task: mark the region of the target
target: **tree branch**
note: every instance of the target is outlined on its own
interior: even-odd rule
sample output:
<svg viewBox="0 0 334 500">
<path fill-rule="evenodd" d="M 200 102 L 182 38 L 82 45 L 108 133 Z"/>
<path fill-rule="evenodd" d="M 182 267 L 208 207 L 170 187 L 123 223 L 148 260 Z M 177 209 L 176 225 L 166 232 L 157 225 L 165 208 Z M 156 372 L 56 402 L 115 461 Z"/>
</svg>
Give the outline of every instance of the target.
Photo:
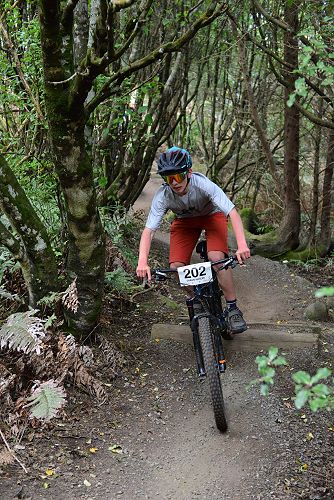
<svg viewBox="0 0 334 500">
<path fill-rule="evenodd" d="M 138 0 L 113 0 L 112 3 L 115 12 L 125 9 L 133 5 Z"/>
<path fill-rule="evenodd" d="M 21 186 L 3 156 L 0 155 L 0 207 L 8 218 L 11 224 L 15 229 L 19 235 L 26 249 L 32 252 L 36 252 L 43 251 L 49 245 L 49 239 L 45 228 Z M 13 241 L 13 249 L 17 247 Z"/>
<path fill-rule="evenodd" d="M 334 122 L 332 121 L 326 120 L 305 109 L 300 103 L 298 99 L 298 97 L 296 97 L 295 103 L 294 103 L 301 113 L 313 123 L 322 126 L 326 128 L 333 129 L 334 127 Z M 283 86 L 287 87 L 287 83 L 283 77 L 278 73 L 276 69 L 272 63 L 269 59 L 269 63 L 271 68 L 277 79 Z"/>
<path fill-rule="evenodd" d="M 179 50 L 194 37 L 197 32 L 202 28 L 210 24 L 215 19 L 223 14 L 226 9 L 226 5 L 223 1 L 217 9 L 215 4 L 211 7 L 181 36 L 172 42 L 168 42 L 158 47 L 142 58 L 138 59 L 127 66 L 122 68 L 111 77 L 103 86 L 99 92 L 86 106 L 86 112 L 88 116 L 105 98 L 105 93 L 115 81 L 119 85 L 129 76 L 133 73 L 151 64 L 155 61 L 164 57 L 165 54 L 174 52 Z M 87 83 L 77 77 L 76 81 L 73 88 L 71 100 L 73 106 L 77 95 L 80 95 L 80 88 Z M 109 64 L 107 58 L 103 58 L 100 63 L 95 69 L 94 73 L 98 74 L 103 69 Z M 91 78 L 91 74 L 88 78 L 87 79 Z"/>
<path fill-rule="evenodd" d="M 68 0 L 67 4 L 64 6 L 63 11 L 61 15 L 61 24 L 66 32 L 70 32 L 72 30 L 73 20 L 73 16 L 74 10 L 79 0 Z"/>
<path fill-rule="evenodd" d="M 257 41 L 249 32 L 244 34 L 245 38 L 250 41 L 264 52 L 271 58 L 275 60 L 284 67 L 289 69 L 293 69 L 291 65 L 279 57 L 276 53 L 271 50 L 266 46 Z M 323 100 L 333 107 L 333 102 L 331 98 L 325 94 L 323 90 L 316 85 L 308 78 L 301 72 L 297 71 L 296 75 L 305 79 L 305 81 L 309 86 L 313 90 L 320 96 L 325 99 Z M 232 16 L 228 13 L 229 17 Z M 239 27 L 240 30 L 240 26 Z M 284 85 L 284 84 L 280 81 Z"/>
<path fill-rule="evenodd" d="M 267 19 L 272 23 L 278 26 L 284 30 L 287 31 L 292 31 L 291 27 L 286 23 L 285 22 L 270 15 L 257 0 L 253 0 L 253 3 L 257 10 Z"/>
</svg>

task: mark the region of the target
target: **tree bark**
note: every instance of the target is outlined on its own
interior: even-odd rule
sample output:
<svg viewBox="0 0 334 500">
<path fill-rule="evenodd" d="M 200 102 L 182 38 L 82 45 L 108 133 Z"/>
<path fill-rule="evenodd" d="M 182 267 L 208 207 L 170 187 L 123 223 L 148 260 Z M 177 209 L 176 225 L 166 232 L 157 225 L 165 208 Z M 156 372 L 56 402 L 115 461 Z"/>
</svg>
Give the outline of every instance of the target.
<svg viewBox="0 0 334 500">
<path fill-rule="evenodd" d="M 286 104 L 290 93 L 294 91 L 295 76 L 291 69 L 285 73 L 285 79 L 287 83 L 284 94 L 285 105 L 284 116 L 285 123 L 284 132 L 284 191 L 285 189 L 283 218 L 278 233 L 279 246 L 283 251 L 297 248 L 299 244 L 300 218 L 300 195 L 299 172 L 299 111 L 295 105 L 289 108 Z M 285 3 L 285 21 L 292 28 L 284 33 L 284 60 L 290 64 L 292 68 L 298 68 L 298 42 L 296 36 L 298 29 L 298 5 L 296 1 Z"/>
<path fill-rule="evenodd" d="M 68 39 L 71 35 L 71 25 L 66 32 L 61 24 L 61 15 L 58 2 L 40 1 L 41 38 L 44 66 L 46 108 L 55 166 L 64 198 L 68 231 L 68 251 L 65 267 L 68 277 L 71 281 L 76 279 L 79 306 L 77 311 L 64 311 L 69 326 L 77 335 L 86 336 L 93 330 L 99 317 L 103 298 L 104 277 L 105 237 L 97 208 L 91 161 L 86 151 L 84 132 L 85 123 L 84 98 L 79 99 L 75 110 L 71 110 L 70 103 L 71 81 L 67 78 L 70 71 L 73 71 L 73 55 Z"/>
<path fill-rule="evenodd" d="M 329 130 L 328 137 L 328 144 L 326 164 L 324 175 L 322 195 L 321 224 L 319 243 L 321 255 L 323 256 L 327 255 L 331 242 L 331 211 L 332 195 L 333 191 L 332 186 L 333 182 L 334 160 L 334 130 Z"/>
<path fill-rule="evenodd" d="M 310 224 L 309 239 L 308 245 L 313 248 L 316 244 L 316 229 L 318 217 L 319 201 L 319 181 L 320 159 L 320 149 L 321 143 L 322 129 L 319 125 L 315 125 L 314 151 L 314 159 L 313 178 L 312 201 L 312 207 Z M 321 116 L 321 111 L 323 107 L 323 102 L 324 101 L 320 100 L 319 107 L 319 113 Z"/>
<path fill-rule="evenodd" d="M 29 304 L 32 307 L 36 307 L 38 301 L 50 292 L 58 289 L 57 270 L 57 265 L 50 241 L 44 225 L 39 218 L 37 214 L 8 164 L 2 156 L 0 156 L 0 206 L 18 235 L 19 239 L 15 236 L 10 237 L 9 232 L 2 224 L 0 228 L 0 241 L 10 250 L 20 263 L 25 281 L 28 290 Z"/>
</svg>

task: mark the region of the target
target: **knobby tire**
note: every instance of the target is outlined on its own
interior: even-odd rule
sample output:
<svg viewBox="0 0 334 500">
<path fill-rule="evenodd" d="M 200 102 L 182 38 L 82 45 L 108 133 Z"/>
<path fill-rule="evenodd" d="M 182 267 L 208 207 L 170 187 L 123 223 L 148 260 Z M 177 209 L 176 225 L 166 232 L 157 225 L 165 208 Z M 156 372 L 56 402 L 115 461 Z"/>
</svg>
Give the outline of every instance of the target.
<svg viewBox="0 0 334 500">
<path fill-rule="evenodd" d="M 198 320 L 198 330 L 203 357 L 206 374 L 206 378 L 208 379 L 209 387 L 212 401 L 215 420 L 217 428 L 222 432 L 227 431 L 227 423 L 225 415 L 224 402 L 219 370 L 217 364 L 213 338 L 210 321 L 210 319 L 206 317 L 200 317 Z"/>
</svg>

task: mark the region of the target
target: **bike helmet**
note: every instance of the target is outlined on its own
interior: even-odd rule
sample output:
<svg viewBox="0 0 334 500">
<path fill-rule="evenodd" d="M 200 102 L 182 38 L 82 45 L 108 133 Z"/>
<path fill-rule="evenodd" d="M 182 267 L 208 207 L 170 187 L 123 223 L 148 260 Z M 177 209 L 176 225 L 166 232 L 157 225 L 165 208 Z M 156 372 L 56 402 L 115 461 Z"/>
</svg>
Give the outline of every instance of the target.
<svg viewBox="0 0 334 500">
<path fill-rule="evenodd" d="M 192 166 L 192 162 L 191 157 L 188 151 L 174 146 L 165 152 L 160 155 L 158 162 L 158 173 L 162 176 L 166 176 L 175 174 L 180 173 L 185 173 L 189 171 Z"/>
</svg>

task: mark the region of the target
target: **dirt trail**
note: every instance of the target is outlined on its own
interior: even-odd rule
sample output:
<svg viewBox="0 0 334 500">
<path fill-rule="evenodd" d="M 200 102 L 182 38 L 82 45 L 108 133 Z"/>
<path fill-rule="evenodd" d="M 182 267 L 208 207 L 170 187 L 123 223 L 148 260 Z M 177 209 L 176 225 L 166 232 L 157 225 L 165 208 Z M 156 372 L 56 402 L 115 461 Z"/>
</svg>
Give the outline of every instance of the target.
<svg viewBox="0 0 334 500">
<path fill-rule="evenodd" d="M 96 408 L 89 398 L 79 396 L 73 408 L 73 419 L 54 430 L 48 437 L 27 447 L 33 473 L 28 479 L 14 466 L 2 479 L 1 500 L 12 498 L 55 499 L 162 499 L 166 500 L 219 499 L 243 500 L 260 499 L 332 498 L 331 479 L 333 468 L 333 435 L 330 414 L 313 416 L 307 411 L 299 412 L 293 408 L 290 373 L 294 369 L 314 370 L 318 354 L 317 348 L 297 349 L 288 354 L 289 367 L 282 372 L 269 399 L 261 397 L 258 388 L 247 389 L 249 382 L 257 376 L 254 353 L 231 353 L 228 360 L 228 369 L 222 378 L 230 430 L 221 435 L 215 427 L 206 383 L 198 380 L 194 367 L 193 350 L 190 346 L 166 340 L 158 342 L 150 340 L 150 323 L 144 320 L 172 322 L 182 321 L 183 306 L 163 305 L 160 295 L 152 290 L 143 296 L 136 310 L 114 319 L 111 329 L 116 340 L 125 338 L 132 351 L 132 362 L 128 371 L 110 387 L 110 404 Z M 308 281 L 293 275 L 285 265 L 254 256 L 245 268 L 235 270 L 238 299 L 248 321 L 274 324 L 278 321 L 302 321 L 304 307 L 313 297 L 313 287 Z M 154 178 L 134 208 L 146 208 L 159 181 Z M 41 479 L 41 472 L 48 467 L 54 468 L 60 477 Z M 173 298 L 177 303 L 181 297 L 180 291 L 173 290 Z M 110 447 L 120 445 L 122 453 L 113 453 Z M 158 233 L 156 244 L 167 238 Z M 48 482 L 49 488 L 44 490 L 42 482 Z"/>
</svg>

